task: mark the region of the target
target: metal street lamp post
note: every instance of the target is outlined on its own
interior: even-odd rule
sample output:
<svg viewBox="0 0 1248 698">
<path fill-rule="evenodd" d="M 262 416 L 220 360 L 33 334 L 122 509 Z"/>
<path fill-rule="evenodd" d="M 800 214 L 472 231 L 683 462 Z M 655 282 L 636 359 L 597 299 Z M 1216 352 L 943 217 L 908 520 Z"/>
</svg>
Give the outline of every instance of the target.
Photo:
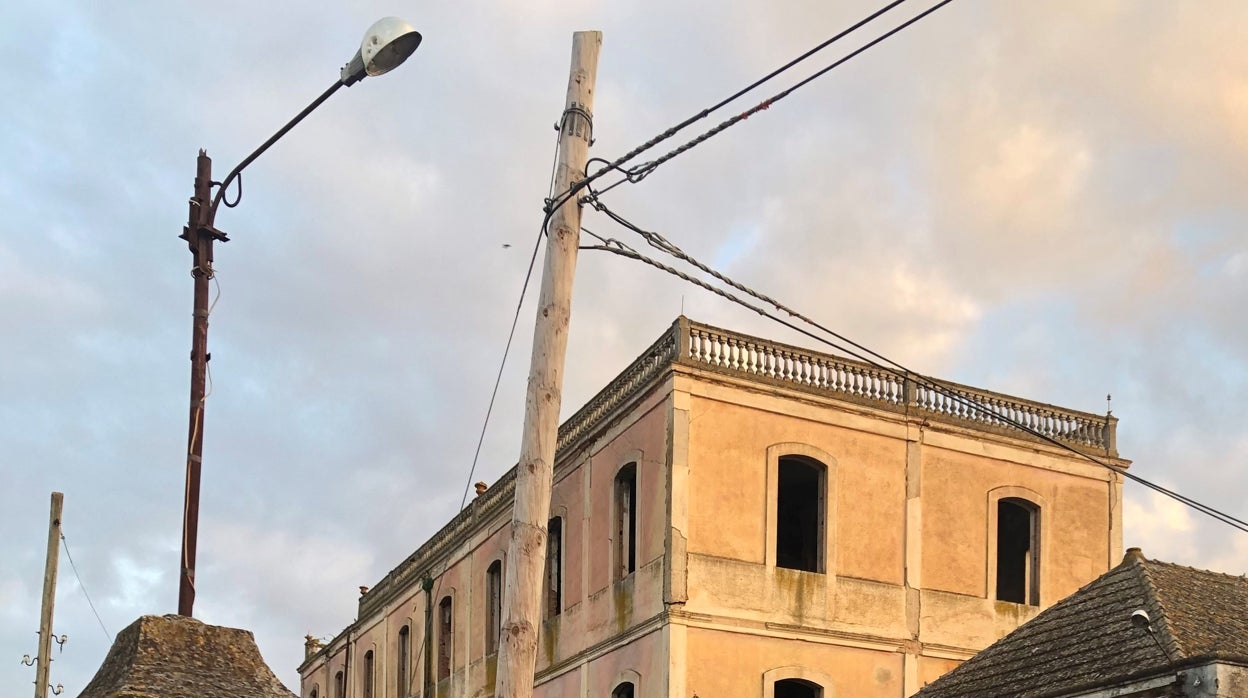
<svg viewBox="0 0 1248 698">
<path fill-rule="evenodd" d="M 195 571 L 207 363 L 210 358 L 207 348 L 209 301 L 209 283 L 213 276 L 213 243 L 229 241 L 227 235 L 215 227 L 215 216 L 219 205 L 236 206 L 241 198 L 241 172 L 250 164 L 341 87 L 350 86 L 367 76 L 381 75 L 397 67 L 417 49 L 423 37 L 409 24 L 399 18 L 387 17 L 373 24 L 366 32 L 359 51 L 341 70 L 340 78 L 327 90 L 241 162 L 220 182 L 212 181 L 211 160 L 204 150 L 199 150 L 193 196 L 189 201 L 188 223 L 180 237 L 187 242 L 193 257 L 192 272 L 194 283 L 189 433 L 187 455 L 178 609 L 178 615 L 191 617 L 195 596 Z M 238 196 L 232 202 L 225 199 L 226 191 L 237 178 L 239 182 Z"/>
</svg>

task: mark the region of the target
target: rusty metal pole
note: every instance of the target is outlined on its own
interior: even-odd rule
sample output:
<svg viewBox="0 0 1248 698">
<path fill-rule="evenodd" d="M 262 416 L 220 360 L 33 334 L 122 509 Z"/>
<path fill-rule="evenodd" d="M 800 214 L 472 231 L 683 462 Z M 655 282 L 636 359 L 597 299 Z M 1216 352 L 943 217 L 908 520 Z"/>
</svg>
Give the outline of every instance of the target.
<svg viewBox="0 0 1248 698">
<path fill-rule="evenodd" d="M 189 202 L 188 224 L 181 237 L 187 241 L 193 260 L 191 272 L 194 282 L 189 420 L 179 586 L 178 615 L 192 617 L 195 597 L 195 570 L 202 456 L 207 363 L 210 358 L 207 349 L 209 302 L 209 283 L 213 275 L 213 244 L 215 237 L 211 220 L 211 159 L 200 149 L 197 161 L 197 171 L 194 183 L 194 195 Z"/>
</svg>

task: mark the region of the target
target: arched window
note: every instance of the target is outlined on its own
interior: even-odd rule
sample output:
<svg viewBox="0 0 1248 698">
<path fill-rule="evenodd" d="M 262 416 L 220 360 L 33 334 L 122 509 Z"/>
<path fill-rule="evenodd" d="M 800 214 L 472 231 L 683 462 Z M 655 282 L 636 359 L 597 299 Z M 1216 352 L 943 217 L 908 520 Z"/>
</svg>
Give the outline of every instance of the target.
<svg viewBox="0 0 1248 698">
<path fill-rule="evenodd" d="M 778 479 L 776 505 L 776 567 L 816 572 L 824 572 L 825 528 L 826 468 L 823 464 L 810 458 L 799 456 L 780 456 L 778 463 Z"/>
<path fill-rule="evenodd" d="M 398 633 L 396 665 L 397 689 L 397 698 L 408 698 L 408 690 L 410 683 L 410 626 L 406 624 L 400 628 Z"/>
<path fill-rule="evenodd" d="M 823 688 L 815 683 L 800 679 L 785 679 L 776 682 L 774 686 L 774 698 L 823 698 Z"/>
<path fill-rule="evenodd" d="M 635 698 L 635 685 L 631 682 L 624 682 L 617 685 L 613 690 L 611 694 L 611 698 Z"/>
<path fill-rule="evenodd" d="M 548 529 L 546 567 L 546 616 L 551 617 L 561 615 L 562 595 L 562 554 L 563 542 L 562 517 L 554 517 L 548 523 Z"/>
<path fill-rule="evenodd" d="M 314 685 L 309 694 L 309 698 L 319 698 L 319 692 L 318 687 Z"/>
<path fill-rule="evenodd" d="M 374 658 L 374 652 L 370 650 L 365 653 L 363 663 L 363 698 L 374 698 L 375 671 Z"/>
<path fill-rule="evenodd" d="M 453 608 L 451 596 L 445 596 L 439 604 L 438 613 L 437 679 L 440 681 L 449 677 L 451 672 L 451 662 L 453 623 Z"/>
<path fill-rule="evenodd" d="M 346 692 L 346 679 L 344 671 L 340 670 L 335 674 L 333 698 L 345 698 Z"/>
<path fill-rule="evenodd" d="M 614 485 L 615 533 L 616 540 L 615 551 L 615 579 L 622 579 L 636 570 L 637 507 L 637 475 L 636 463 L 630 463 L 622 468 L 616 476 Z"/>
<path fill-rule="evenodd" d="M 501 560 L 496 560 L 487 568 L 486 577 L 485 641 L 485 651 L 487 655 L 497 653 L 500 636 L 502 609 L 502 586 L 503 582 Z"/>
<path fill-rule="evenodd" d="M 996 562 L 996 599 L 1020 604 L 1039 605 L 1040 553 L 1040 532 L 1039 507 L 1033 503 L 1021 498 L 1002 498 L 997 501 Z"/>
</svg>

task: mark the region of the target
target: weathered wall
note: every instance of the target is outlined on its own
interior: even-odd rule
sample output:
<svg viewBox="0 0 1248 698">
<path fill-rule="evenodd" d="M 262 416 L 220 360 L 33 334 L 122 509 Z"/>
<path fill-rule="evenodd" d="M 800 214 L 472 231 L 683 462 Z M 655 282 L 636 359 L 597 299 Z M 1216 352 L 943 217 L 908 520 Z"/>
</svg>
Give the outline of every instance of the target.
<svg viewBox="0 0 1248 698">
<path fill-rule="evenodd" d="M 903 671 L 901 655 L 890 652 L 796 640 L 778 633 L 763 635 L 690 627 L 687 632 L 688 660 L 685 668 L 688 694 L 703 696 L 765 696 L 765 676 L 769 671 L 792 667 L 818 668 L 823 677 L 813 677 L 825 686 L 825 695 L 859 698 L 897 698 L 903 695 Z"/>
<path fill-rule="evenodd" d="M 563 690 L 567 682 L 608 681 L 604 676 L 626 666 L 642 675 L 666 675 L 665 654 L 648 650 L 653 640 L 638 641 L 635 636 L 654 636 L 662 610 L 664 536 L 667 522 L 666 483 L 668 396 L 666 385 L 660 385 L 602 432 L 581 445 L 572 458 L 563 453 L 556 469 L 550 515 L 564 518 L 562 612 L 545 618 L 539 636 L 538 673 L 551 676 L 548 691 Z M 510 527 L 510 502 L 462 537 L 443 561 L 434 564 L 432 599 L 420 590 L 417 577 L 381 609 L 361 619 L 302 670 L 303 696 L 318 686 L 319 698 L 328 698 L 333 676 L 346 665 L 346 644 L 351 643 L 350 698 L 363 695 L 363 655 L 371 649 L 375 654 L 375 698 L 388 698 L 397 694 L 398 631 L 406 623 L 412 624 L 412 691 L 417 696 L 425 684 L 423 651 L 432 654 L 431 666 L 436 673 L 439 641 L 438 605 L 443 597 L 452 597 L 453 610 L 451 677 L 435 683 L 436 695 L 450 698 L 484 696 L 495 679 L 497 654 L 486 654 L 486 572 L 492 562 L 505 559 Z M 620 467 L 636 462 L 638 531 L 635 572 L 622 579 L 613 579 L 614 524 L 614 479 Z M 428 599 L 433 605 L 433 634 L 426 645 L 424 638 L 424 605 Z M 625 650 L 612 650 L 613 643 L 628 643 Z"/>
<path fill-rule="evenodd" d="M 1038 613 L 1038 607 L 994 601 L 995 498 L 1022 496 L 1040 505 L 1041 608 L 1052 604 L 1105 571 L 1122 544 L 1114 509 L 1120 505 L 1120 485 L 1106 470 L 1046 445 L 828 400 L 771 389 L 692 369 L 676 375 L 673 404 L 687 405 L 687 414 L 675 413 L 687 429 L 687 601 L 682 608 L 715 628 L 751 628 L 751 633 L 790 632 L 805 643 L 850 645 L 861 641 L 901 663 L 896 675 L 906 696 Z M 775 567 L 775 485 L 777 452 L 811 456 L 829 466 L 825 506 L 826 574 Z M 702 660 L 691 639 L 688 651 L 690 667 Z M 852 695 L 871 695 L 868 683 L 859 683 Z M 767 667 L 743 661 L 760 677 Z M 751 634 L 734 638 L 733 643 L 750 643 Z"/>
</svg>

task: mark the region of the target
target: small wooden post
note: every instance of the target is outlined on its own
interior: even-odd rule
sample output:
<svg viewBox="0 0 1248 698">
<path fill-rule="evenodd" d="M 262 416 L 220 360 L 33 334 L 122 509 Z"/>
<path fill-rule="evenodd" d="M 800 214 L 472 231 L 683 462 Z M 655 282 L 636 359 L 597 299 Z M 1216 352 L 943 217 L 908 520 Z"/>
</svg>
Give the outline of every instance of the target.
<svg viewBox="0 0 1248 698">
<path fill-rule="evenodd" d="M 59 492 L 53 492 L 51 496 L 50 517 L 42 600 L 35 686 L 35 698 L 46 698 L 50 684 L 50 668 L 55 596 L 58 570 L 63 494 Z"/>
<path fill-rule="evenodd" d="M 579 239 L 581 212 L 578 192 L 562 204 L 551 216 L 533 344 L 520 458 L 518 462 L 510 541 L 506 561 L 504 611 L 495 695 L 499 698 L 529 698 L 533 692 L 543 571 L 563 373 L 569 326 L 571 299 Z M 598 57 L 602 39 L 602 32 L 588 31 L 574 33 L 569 82 L 561 129 L 555 196 L 561 195 L 584 178 L 592 134 L 592 112 Z"/>
</svg>

